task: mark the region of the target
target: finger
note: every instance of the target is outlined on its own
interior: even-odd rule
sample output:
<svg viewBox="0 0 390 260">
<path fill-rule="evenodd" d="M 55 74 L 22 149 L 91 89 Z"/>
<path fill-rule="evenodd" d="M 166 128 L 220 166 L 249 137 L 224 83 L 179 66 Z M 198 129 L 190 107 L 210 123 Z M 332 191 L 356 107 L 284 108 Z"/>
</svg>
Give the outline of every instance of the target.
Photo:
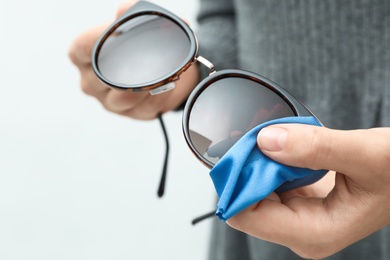
<svg viewBox="0 0 390 260">
<path fill-rule="evenodd" d="M 80 68 L 91 65 L 91 57 L 93 48 L 96 42 L 103 32 L 108 27 L 109 23 L 92 28 L 83 33 L 76 38 L 72 44 L 70 48 L 68 53 L 69 57 L 73 64 Z"/>
<path fill-rule="evenodd" d="M 109 111 L 118 113 L 124 115 L 130 116 L 128 112 L 132 110 L 135 107 L 139 107 L 141 103 L 149 103 L 145 101 L 150 98 L 150 94 L 147 92 L 142 92 L 136 93 L 117 90 L 113 90 L 109 91 L 102 102 Z"/>
<path fill-rule="evenodd" d="M 355 223 L 362 224 L 362 216 L 369 214 L 369 207 L 364 206 L 368 203 L 359 203 L 355 196 L 350 194 L 343 175 L 338 174 L 337 181 L 337 188 L 326 198 L 316 198 L 294 197 L 287 201 L 282 201 L 266 199 L 244 210 L 227 221 L 228 224 L 234 228 L 261 239 L 283 245 L 288 247 L 298 254 L 306 258 L 320 259 L 340 250 L 350 244 L 360 239 L 370 233 L 380 228 L 371 226 L 367 229 L 363 228 L 353 235 L 348 234 L 347 230 L 356 230 Z M 357 207 L 363 206 L 361 215 L 356 210 Z"/>
<path fill-rule="evenodd" d="M 318 181 L 310 185 L 309 185 L 292 190 L 285 192 L 279 194 L 279 195 L 283 202 L 287 201 L 292 198 L 297 196 L 302 197 L 307 197 L 324 198 L 328 196 L 328 195 L 334 187 L 335 183 L 335 177 L 336 173 L 332 171 L 330 171 L 322 178 Z"/>
<path fill-rule="evenodd" d="M 291 243 L 290 241 L 294 239 L 295 232 L 300 229 L 297 223 L 299 223 L 299 219 L 293 210 L 276 200 L 272 200 L 267 198 L 243 211 L 229 219 L 226 223 L 236 229 L 263 240 L 280 244 L 286 246 L 291 247 Z"/>
<path fill-rule="evenodd" d="M 372 175 L 384 174 L 390 167 L 390 128 L 386 128 L 379 130 L 354 130 L 348 131 L 334 130 L 323 127 L 289 124 L 271 126 L 261 130 L 258 136 L 258 144 L 260 149 L 269 157 L 281 163 L 293 166 L 315 169 L 324 169 L 337 171 L 354 178 L 359 172 L 361 177 L 366 180 L 373 177 Z M 369 172 L 371 176 L 367 175 Z"/>
<path fill-rule="evenodd" d="M 131 0 L 126 2 L 125 2 L 119 5 L 118 9 L 117 10 L 116 18 L 118 18 L 122 15 L 133 5 L 138 1 L 136 0 Z"/>
<path fill-rule="evenodd" d="M 69 50 L 68 54 L 72 62 L 78 67 L 90 64 L 91 62 L 91 56 L 94 45 L 101 35 L 105 30 L 113 22 L 111 22 L 95 27 L 85 32 L 78 36 L 72 44 Z M 121 4 L 118 8 L 116 16 L 117 18 L 120 16 L 129 8 L 138 1 L 132 0 Z"/>
<path fill-rule="evenodd" d="M 174 95 L 174 91 L 169 91 L 167 92 L 156 95 L 151 95 L 148 93 L 142 93 L 144 96 L 140 98 L 136 104 L 135 102 L 132 107 L 121 113 L 123 115 L 138 119 L 142 119 L 144 120 L 156 118 L 160 114 L 162 114 L 173 108 L 166 110 L 166 103 L 173 103 L 178 101 L 176 100 L 170 101 Z"/>
<path fill-rule="evenodd" d="M 110 90 L 110 89 L 106 84 L 99 80 L 94 72 L 91 67 L 92 66 L 86 66 L 81 68 L 80 69 L 80 76 L 81 74 L 80 86 L 83 92 L 88 95 L 96 97 L 101 103 L 104 99 L 105 100 L 107 94 Z"/>
<path fill-rule="evenodd" d="M 181 105 L 190 94 L 194 86 L 198 83 L 199 79 L 199 72 L 197 66 L 192 66 L 180 76 L 180 80 L 176 81 L 176 87 L 172 90 L 156 95 L 147 95 L 145 99 L 142 100 L 142 102 L 130 109 L 120 114 L 139 119 L 151 119 L 155 118 L 158 114 L 163 113 L 175 109 Z"/>
</svg>

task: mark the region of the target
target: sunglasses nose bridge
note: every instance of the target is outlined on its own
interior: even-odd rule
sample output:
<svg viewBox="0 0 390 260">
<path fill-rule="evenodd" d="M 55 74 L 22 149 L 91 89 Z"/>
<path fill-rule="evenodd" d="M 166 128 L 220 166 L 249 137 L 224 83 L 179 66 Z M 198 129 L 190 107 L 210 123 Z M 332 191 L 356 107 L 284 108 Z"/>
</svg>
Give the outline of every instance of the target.
<svg viewBox="0 0 390 260">
<path fill-rule="evenodd" d="M 202 64 L 210 69 L 210 71 L 209 75 L 211 75 L 215 73 L 216 72 L 214 64 L 213 64 L 205 58 L 201 56 L 199 56 L 197 57 L 197 61 L 198 61 Z"/>
</svg>

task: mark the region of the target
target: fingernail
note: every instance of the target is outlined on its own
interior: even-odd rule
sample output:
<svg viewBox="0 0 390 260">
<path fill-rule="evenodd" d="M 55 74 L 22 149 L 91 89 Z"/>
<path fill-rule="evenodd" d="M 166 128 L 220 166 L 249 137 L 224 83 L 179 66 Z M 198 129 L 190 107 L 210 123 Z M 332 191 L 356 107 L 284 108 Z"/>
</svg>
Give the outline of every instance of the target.
<svg viewBox="0 0 390 260">
<path fill-rule="evenodd" d="M 271 127 L 273 126 L 264 128 L 259 132 L 258 137 L 259 145 L 262 150 L 270 151 L 274 152 L 278 151 L 282 151 L 286 142 L 287 138 L 287 130 L 283 128 L 277 127 Z"/>
</svg>

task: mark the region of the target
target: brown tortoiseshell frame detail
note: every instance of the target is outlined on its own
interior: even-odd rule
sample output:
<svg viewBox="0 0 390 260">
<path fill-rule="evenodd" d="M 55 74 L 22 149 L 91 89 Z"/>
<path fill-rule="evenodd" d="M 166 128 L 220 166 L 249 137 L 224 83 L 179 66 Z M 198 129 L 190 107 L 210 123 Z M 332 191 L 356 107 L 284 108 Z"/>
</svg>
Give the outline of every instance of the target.
<svg viewBox="0 0 390 260">
<path fill-rule="evenodd" d="M 190 67 L 196 60 L 198 52 L 198 42 L 195 35 L 188 25 L 184 21 L 174 14 L 163 8 L 151 3 L 144 1 L 139 1 L 130 8 L 107 29 L 98 40 L 95 45 L 92 54 L 92 66 L 95 73 L 100 80 L 111 87 L 122 90 L 138 92 L 139 91 L 149 91 L 179 79 L 180 75 Z M 176 23 L 187 34 L 190 44 L 190 51 L 187 57 L 180 66 L 166 77 L 142 84 L 137 84 L 127 85 L 115 83 L 106 78 L 100 73 L 98 63 L 98 58 L 101 48 L 108 37 L 121 25 L 134 18 L 143 15 L 155 15 L 164 17 Z"/>
</svg>

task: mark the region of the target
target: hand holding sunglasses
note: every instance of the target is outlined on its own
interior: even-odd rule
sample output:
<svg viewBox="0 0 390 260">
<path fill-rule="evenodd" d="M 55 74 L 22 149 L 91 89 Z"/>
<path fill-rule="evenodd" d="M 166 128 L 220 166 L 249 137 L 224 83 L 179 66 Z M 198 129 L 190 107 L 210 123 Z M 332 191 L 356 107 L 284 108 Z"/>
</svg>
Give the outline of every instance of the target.
<svg viewBox="0 0 390 260">
<path fill-rule="evenodd" d="M 211 62 L 198 54 L 198 43 L 195 35 L 185 22 L 170 12 L 158 6 L 148 2 L 140 1 L 135 4 L 107 29 L 96 43 L 92 56 L 92 64 L 94 71 L 100 80 L 115 89 L 134 92 L 148 92 L 152 95 L 159 95 L 176 87 L 176 83 L 182 74 L 194 64 L 198 62 L 210 69 L 210 75 L 199 83 L 188 98 L 183 115 L 183 130 L 186 141 L 196 157 L 210 169 L 214 167 L 226 153 L 247 133 L 255 127 L 275 119 L 290 117 L 315 117 L 305 106 L 285 90 L 273 82 L 259 75 L 247 71 L 232 69 L 217 72 Z M 310 178 L 305 181 L 289 182 L 283 191 L 296 188 L 316 181 L 324 175 L 324 172 L 314 178 Z M 167 156 L 162 179 L 162 188 L 165 179 Z M 158 117 L 165 132 L 161 116 Z M 167 141 L 167 155 L 169 147 Z"/>
</svg>

